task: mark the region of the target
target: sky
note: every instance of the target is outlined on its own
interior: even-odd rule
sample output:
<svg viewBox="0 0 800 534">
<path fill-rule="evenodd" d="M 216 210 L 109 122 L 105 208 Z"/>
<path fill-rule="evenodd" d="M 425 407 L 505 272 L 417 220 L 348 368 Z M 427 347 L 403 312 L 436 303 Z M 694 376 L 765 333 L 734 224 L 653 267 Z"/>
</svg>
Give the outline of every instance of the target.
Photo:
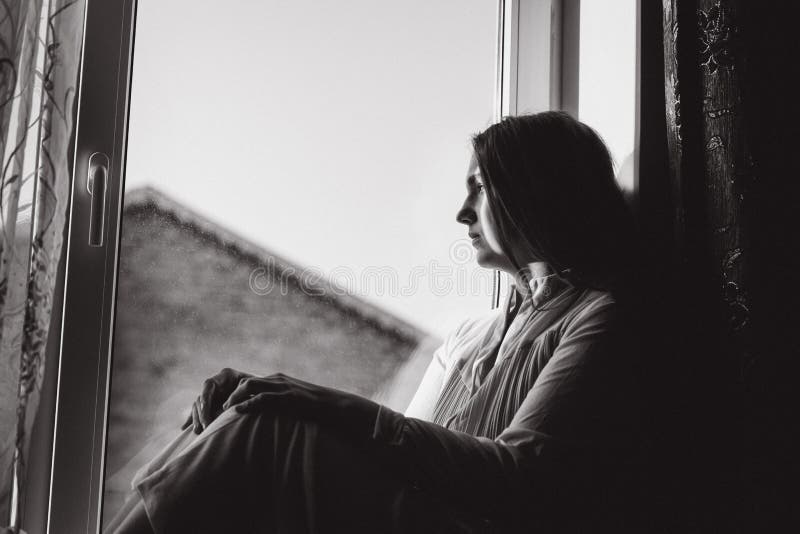
<svg viewBox="0 0 800 534">
<path fill-rule="evenodd" d="M 206 0 L 139 0 L 135 40 L 126 190 L 149 184 L 230 230 L 303 267 L 315 268 L 350 291 L 441 337 L 465 317 L 489 311 L 492 273 L 477 266 L 465 227 L 454 220 L 464 196 L 470 136 L 490 124 L 494 107 L 496 4 L 494 0 L 319 1 L 231 0 L 223 4 Z M 634 67 L 633 0 L 606 2 L 583 0 L 581 21 L 587 45 L 581 47 L 581 118 L 599 130 L 620 161 L 633 149 Z"/>
</svg>

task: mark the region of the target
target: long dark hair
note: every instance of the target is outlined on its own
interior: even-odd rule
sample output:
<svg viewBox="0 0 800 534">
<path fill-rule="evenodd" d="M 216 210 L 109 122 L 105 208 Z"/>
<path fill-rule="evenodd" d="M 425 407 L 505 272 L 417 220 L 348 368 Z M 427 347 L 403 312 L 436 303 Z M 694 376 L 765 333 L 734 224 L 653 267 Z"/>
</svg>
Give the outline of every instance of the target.
<svg viewBox="0 0 800 534">
<path fill-rule="evenodd" d="M 525 263 L 508 245 L 513 242 L 524 248 L 525 255 L 548 263 L 566 280 L 576 287 L 600 289 L 623 295 L 633 288 L 638 261 L 638 247 L 631 213 L 616 181 L 609 151 L 600 137 L 593 129 L 562 112 L 545 112 L 529 115 L 507 117 L 473 137 L 474 152 L 482 175 L 490 209 L 498 228 L 501 247 L 518 270 L 525 271 Z"/>
</svg>

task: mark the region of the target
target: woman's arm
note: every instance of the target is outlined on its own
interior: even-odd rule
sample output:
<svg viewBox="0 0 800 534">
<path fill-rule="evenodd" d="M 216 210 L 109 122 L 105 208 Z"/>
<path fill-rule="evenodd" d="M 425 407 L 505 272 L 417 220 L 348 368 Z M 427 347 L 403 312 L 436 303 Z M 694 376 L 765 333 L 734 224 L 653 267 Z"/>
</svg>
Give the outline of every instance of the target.
<svg viewBox="0 0 800 534">
<path fill-rule="evenodd" d="M 379 410 L 373 438 L 377 446 L 391 452 L 390 457 L 398 458 L 419 487 L 450 498 L 456 504 L 481 515 L 494 516 L 507 513 L 509 507 L 529 506 L 533 495 L 541 505 L 548 494 L 565 493 L 577 497 L 578 493 L 597 481 L 601 464 L 609 462 L 625 432 L 625 409 L 621 404 L 637 402 L 624 394 L 630 390 L 624 367 L 625 358 L 613 315 L 613 302 L 590 305 L 566 329 L 557 348 L 544 368 L 509 426 L 494 440 L 453 431 L 425 421 L 407 417 L 383 407 Z"/>
<path fill-rule="evenodd" d="M 588 306 L 566 326 L 559 343 L 508 427 L 494 440 L 451 430 L 430 422 L 404 415 L 359 396 L 280 375 L 245 379 L 228 400 L 227 406 L 235 405 L 238 411 L 286 410 L 336 428 L 352 439 L 367 440 L 377 452 L 394 464 L 419 487 L 459 508 L 484 517 L 504 517 L 517 510 L 527 510 L 534 501 L 538 512 L 546 509 L 548 502 L 577 501 L 598 479 L 620 450 L 631 422 L 627 414 L 637 400 L 631 396 L 621 327 L 614 316 L 613 301 L 598 301 Z"/>
</svg>

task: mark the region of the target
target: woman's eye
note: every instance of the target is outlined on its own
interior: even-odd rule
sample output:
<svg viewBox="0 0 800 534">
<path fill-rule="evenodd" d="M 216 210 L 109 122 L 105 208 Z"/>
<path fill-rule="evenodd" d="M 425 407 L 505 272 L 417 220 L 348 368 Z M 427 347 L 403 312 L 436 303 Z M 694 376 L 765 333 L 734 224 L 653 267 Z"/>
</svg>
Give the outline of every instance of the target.
<svg viewBox="0 0 800 534">
<path fill-rule="evenodd" d="M 478 193 L 483 192 L 484 188 L 483 184 L 479 183 L 476 183 L 475 187 Z"/>
</svg>

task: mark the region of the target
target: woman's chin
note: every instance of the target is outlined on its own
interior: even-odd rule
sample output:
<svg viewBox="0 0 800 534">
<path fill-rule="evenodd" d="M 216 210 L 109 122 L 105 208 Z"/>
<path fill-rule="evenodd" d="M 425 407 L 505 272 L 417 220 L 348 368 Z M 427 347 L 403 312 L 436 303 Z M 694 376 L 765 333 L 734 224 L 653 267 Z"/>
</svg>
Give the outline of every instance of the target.
<svg viewBox="0 0 800 534">
<path fill-rule="evenodd" d="M 479 266 L 487 269 L 500 270 L 507 270 L 508 261 L 504 261 L 504 257 L 498 254 L 492 250 L 488 250 L 482 247 L 476 247 L 475 256 L 476 262 Z"/>
</svg>

